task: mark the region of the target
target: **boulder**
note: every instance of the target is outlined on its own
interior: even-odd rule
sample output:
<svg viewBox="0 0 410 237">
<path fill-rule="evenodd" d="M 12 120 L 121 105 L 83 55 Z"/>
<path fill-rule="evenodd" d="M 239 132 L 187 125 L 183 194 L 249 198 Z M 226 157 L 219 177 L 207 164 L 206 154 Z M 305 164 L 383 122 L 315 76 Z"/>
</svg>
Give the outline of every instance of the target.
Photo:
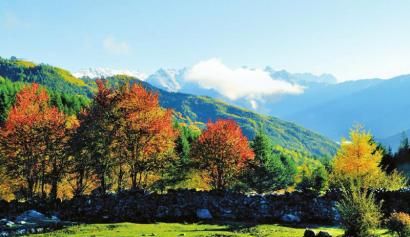
<svg viewBox="0 0 410 237">
<path fill-rule="evenodd" d="M 12 227 L 16 224 L 15 223 L 11 221 L 6 221 L 8 222 L 4 225 L 8 227 Z"/>
<path fill-rule="evenodd" d="M 281 221 L 287 223 L 300 223 L 301 221 L 300 217 L 296 215 L 292 214 L 285 214 L 281 217 Z"/>
<path fill-rule="evenodd" d="M 315 237 L 316 235 L 314 231 L 309 229 L 306 229 L 304 233 L 304 237 Z"/>
<path fill-rule="evenodd" d="M 22 223 L 20 222 L 39 222 L 48 220 L 48 218 L 43 214 L 37 211 L 33 210 L 30 210 L 26 211 L 20 215 L 16 217 L 16 222 Z"/>
<path fill-rule="evenodd" d="M 197 209 L 196 211 L 196 215 L 198 219 L 205 220 L 209 220 L 213 219 L 213 217 L 209 210 L 207 209 Z"/>
<path fill-rule="evenodd" d="M 320 231 L 317 235 L 317 237 L 332 237 L 328 232 Z"/>
</svg>

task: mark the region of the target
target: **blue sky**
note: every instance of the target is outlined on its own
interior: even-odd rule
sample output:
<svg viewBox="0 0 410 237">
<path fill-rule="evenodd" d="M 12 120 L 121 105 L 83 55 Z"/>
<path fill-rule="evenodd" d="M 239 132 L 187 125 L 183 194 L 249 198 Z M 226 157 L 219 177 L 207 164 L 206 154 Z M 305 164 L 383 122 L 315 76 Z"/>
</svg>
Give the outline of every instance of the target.
<svg viewBox="0 0 410 237">
<path fill-rule="evenodd" d="M 0 56 L 4 57 L 15 56 L 60 66 L 75 71 L 82 68 L 97 67 L 137 70 L 149 73 L 161 67 L 176 68 L 191 66 L 208 59 L 217 58 L 227 66 L 233 68 L 245 66 L 262 68 L 268 65 L 276 69 L 284 69 L 295 72 L 332 73 L 341 80 L 377 77 L 387 77 L 410 72 L 410 1 L 374 1 L 370 0 L 332 1 L 313 1 L 236 0 L 170 1 L 148 0 L 144 1 L 50 0 L 46 1 L 0 0 Z"/>
</svg>

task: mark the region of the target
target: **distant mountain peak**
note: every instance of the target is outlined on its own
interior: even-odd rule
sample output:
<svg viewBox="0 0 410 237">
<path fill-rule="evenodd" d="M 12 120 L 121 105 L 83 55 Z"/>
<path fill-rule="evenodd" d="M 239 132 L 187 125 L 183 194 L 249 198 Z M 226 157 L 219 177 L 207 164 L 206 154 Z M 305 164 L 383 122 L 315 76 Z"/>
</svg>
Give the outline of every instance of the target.
<svg viewBox="0 0 410 237">
<path fill-rule="evenodd" d="M 183 81 L 184 81 L 184 76 L 186 69 L 184 68 L 179 70 L 175 69 L 168 69 L 160 68 L 155 72 L 147 77 L 146 81 L 151 84 L 157 87 L 165 90 L 171 92 L 177 92 L 181 90 Z"/>
<path fill-rule="evenodd" d="M 82 69 L 78 71 L 73 73 L 73 75 L 79 78 L 83 77 L 96 78 L 102 78 L 109 77 L 117 75 L 124 75 L 131 76 L 137 78 L 141 80 L 145 80 L 147 76 L 143 73 L 138 71 L 130 70 L 122 70 L 106 68 L 85 68 L 87 69 Z"/>
<path fill-rule="evenodd" d="M 276 70 L 269 66 L 268 66 L 266 67 L 265 67 L 264 71 L 268 72 L 272 78 L 275 78 L 288 81 L 292 83 L 296 83 L 304 85 L 306 85 L 314 83 L 329 84 L 333 84 L 337 83 L 337 81 L 336 77 L 331 74 L 327 73 L 322 73 L 324 74 L 317 75 L 310 73 L 291 73 L 285 70 Z"/>
</svg>

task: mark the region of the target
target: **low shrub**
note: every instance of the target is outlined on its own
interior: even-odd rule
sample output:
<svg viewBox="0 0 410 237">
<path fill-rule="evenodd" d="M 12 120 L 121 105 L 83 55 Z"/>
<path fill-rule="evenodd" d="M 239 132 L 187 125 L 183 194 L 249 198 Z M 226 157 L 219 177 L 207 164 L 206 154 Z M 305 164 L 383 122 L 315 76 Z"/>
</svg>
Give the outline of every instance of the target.
<svg viewBox="0 0 410 237">
<path fill-rule="evenodd" d="M 376 202 L 375 198 L 373 193 L 367 190 L 363 190 L 360 188 L 351 186 L 349 189 L 345 189 L 341 200 L 338 202 L 337 207 L 340 213 L 342 226 L 345 230 L 345 237 L 366 237 L 373 236 L 373 230 L 379 226 L 382 215 L 380 210 L 382 206 Z"/>
<path fill-rule="evenodd" d="M 388 229 L 393 233 L 395 233 L 400 237 L 406 237 L 410 236 L 410 215 L 406 213 L 402 212 L 396 212 L 391 214 L 390 218 L 388 220 L 387 225 Z"/>
</svg>

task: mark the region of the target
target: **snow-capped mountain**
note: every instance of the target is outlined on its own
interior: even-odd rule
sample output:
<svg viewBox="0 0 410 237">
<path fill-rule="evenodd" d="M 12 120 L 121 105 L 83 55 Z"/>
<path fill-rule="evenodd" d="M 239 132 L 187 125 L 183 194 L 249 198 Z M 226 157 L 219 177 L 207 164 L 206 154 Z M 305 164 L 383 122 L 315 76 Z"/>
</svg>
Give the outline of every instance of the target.
<svg viewBox="0 0 410 237">
<path fill-rule="evenodd" d="M 182 85 L 184 81 L 184 75 L 186 70 L 184 69 L 179 70 L 175 69 L 163 69 L 161 68 L 154 73 L 148 76 L 146 80 L 146 81 L 152 85 L 164 90 L 171 92 L 177 92 L 181 90 Z"/>
<path fill-rule="evenodd" d="M 147 76 L 143 73 L 138 71 L 126 70 L 121 70 L 105 68 L 88 68 L 86 69 L 82 69 L 78 71 L 73 73 L 73 75 L 80 78 L 82 77 L 97 78 L 101 78 L 108 77 L 116 75 L 125 75 L 135 77 L 141 80 L 145 80 Z"/>
<path fill-rule="evenodd" d="M 330 74 L 326 74 L 316 75 L 309 73 L 291 73 L 285 70 L 275 70 L 272 68 L 268 66 L 263 70 L 269 73 L 272 78 L 278 78 L 278 79 L 287 81 L 292 83 L 296 83 L 301 85 L 306 86 L 314 84 L 333 84 L 337 83 L 337 79 L 332 75 Z"/>
<path fill-rule="evenodd" d="M 212 75 L 220 77 L 214 80 L 213 86 L 209 86 L 205 82 L 208 78 L 203 77 L 198 80 L 191 80 L 190 75 L 192 68 L 172 69 L 167 69 L 161 68 L 151 74 L 147 75 L 139 71 L 123 70 L 119 70 L 104 68 L 87 68 L 72 74 L 78 77 L 88 77 L 92 78 L 105 77 L 121 74 L 132 76 L 145 81 L 156 87 L 169 92 L 178 92 L 203 96 L 207 96 L 218 99 L 265 114 L 282 115 L 280 110 L 282 102 L 291 98 L 300 97 L 295 94 L 279 93 L 265 94 L 259 92 L 260 88 L 253 93 L 238 97 L 234 99 L 223 92 L 227 90 L 222 90 L 220 85 L 224 85 L 230 91 L 234 91 L 238 86 L 242 86 L 240 89 L 243 90 L 243 86 L 238 84 L 237 72 L 229 73 L 222 76 L 218 73 Z M 267 67 L 263 69 L 254 69 L 243 67 L 242 69 L 249 74 L 245 80 L 249 83 L 244 85 L 252 88 L 253 75 L 260 76 L 257 72 L 264 73 L 267 78 L 280 83 L 278 84 L 263 85 L 273 87 L 282 85 L 282 82 L 288 83 L 288 86 L 299 86 L 303 87 L 303 94 L 314 88 L 320 88 L 337 83 L 336 78 L 329 74 L 316 75 L 309 73 L 293 73 L 283 70 L 275 70 L 271 67 Z M 231 77 L 228 83 L 225 77 Z M 289 108 L 284 110 L 288 112 Z"/>
<path fill-rule="evenodd" d="M 189 69 L 185 68 L 181 69 L 165 69 L 161 68 L 146 78 L 146 82 L 147 82 L 154 86 L 169 92 L 179 92 L 193 94 L 197 95 L 208 96 L 216 98 L 221 98 L 224 97 L 212 88 L 205 88 L 198 83 L 192 82 L 186 79 Z"/>
<path fill-rule="evenodd" d="M 146 81 L 151 84 L 157 87 L 170 92 L 179 92 L 198 95 L 207 96 L 215 98 L 262 113 L 269 114 L 274 114 L 275 105 L 281 101 L 285 95 L 277 94 L 264 95 L 254 94 L 234 99 L 230 98 L 217 88 L 206 86 L 200 81 L 193 81 L 189 79 L 189 75 L 191 68 L 184 68 L 182 69 L 160 69 L 147 77 Z M 261 70 L 268 75 L 272 80 L 288 82 L 292 85 L 300 85 L 306 90 L 316 87 L 321 87 L 337 83 L 336 79 L 333 75 L 329 74 L 316 75 L 309 73 L 293 73 L 283 70 L 275 70 L 269 66 Z M 235 79 L 232 82 L 232 90 L 234 89 L 235 83 Z M 244 70 L 256 70 L 245 67 Z M 255 79 L 250 77 L 249 81 Z M 293 95 L 289 95 L 289 97 L 294 97 Z M 224 83 L 221 81 L 217 83 Z"/>
</svg>

